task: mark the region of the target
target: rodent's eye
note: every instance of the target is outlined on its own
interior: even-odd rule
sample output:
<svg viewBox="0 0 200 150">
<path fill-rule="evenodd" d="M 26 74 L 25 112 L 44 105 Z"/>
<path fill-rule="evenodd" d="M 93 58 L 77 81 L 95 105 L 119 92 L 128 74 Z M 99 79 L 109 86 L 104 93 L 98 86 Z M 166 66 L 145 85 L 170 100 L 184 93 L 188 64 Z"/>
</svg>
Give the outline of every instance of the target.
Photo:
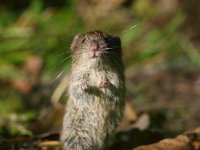
<svg viewBox="0 0 200 150">
<path fill-rule="evenodd" d="M 82 43 L 86 42 L 85 41 L 85 38 L 83 38 L 81 42 Z"/>
</svg>

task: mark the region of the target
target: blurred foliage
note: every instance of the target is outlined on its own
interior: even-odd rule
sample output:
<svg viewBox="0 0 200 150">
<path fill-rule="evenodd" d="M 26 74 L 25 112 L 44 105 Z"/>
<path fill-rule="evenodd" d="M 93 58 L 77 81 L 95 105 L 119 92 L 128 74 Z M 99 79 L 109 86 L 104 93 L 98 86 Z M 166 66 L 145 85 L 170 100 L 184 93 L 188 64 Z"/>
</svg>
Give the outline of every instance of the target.
<svg viewBox="0 0 200 150">
<path fill-rule="evenodd" d="M 53 0 L 49 1 L 34 0 L 28 1 L 3 1 L 0 3 L 0 115 L 0 135 L 11 137 L 18 135 L 30 135 L 34 132 L 40 133 L 47 126 L 49 130 L 54 129 L 58 129 L 61 121 L 54 126 L 48 126 L 56 120 L 50 121 L 51 117 L 58 120 L 57 115 L 62 113 L 51 104 L 50 99 L 52 93 L 61 79 L 57 80 L 56 76 L 61 72 L 67 72 L 70 67 L 70 60 L 71 58 L 69 48 L 73 36 L 79 32 L 83 32 L 94 29 L 99 29 L 112 34 L 120 36 L 122 41 L 125 65 L 127 70 L 127 79 L 134 82 L 127 82 L 127 98 L 131 100 L 134 99 L 133 104 L 138 107 L 150 104 L 163 99 L 168 100 L 155 92 L 159 87 L 161 82 L 168 79 L 166 76 L 162 81 L 156 80 L 156 88 L 150 80 L 139 79 L 141 72 L 154 73 L 159 69 L 165 72 L 179 71 L 180 75 L 193 72 L 197 77 L 200 64 L 199 26 L 200 24 L 198 11 L 200 7 L 198 0 L 186 1 L 160 0 L 156 1 L 152 0 L 126 0 L 107 1 L 103 0 L 90 2 L 78 0 L 58 1 Z M 31 71 L 32 62 L 28 69 L 26 65 L 29 60 L 35 57 L 41 59 L 42 72 L 36 71 L 36 76 L 30 77 Z M 56 115 L 46 118 L 47 124 L 41 122 L 53 108 Z M 183 108 L 179 108 L 177 113 L 179 118 L 183 113 Z M 167 118 L 176 120 L 176 117 L 168 115 Z M 189 83 L 195 81 L 188 78 Z M 169 86 L 173 87 L 173 80 Z M 153 120 L 162 120 L 159 117 Z M 183 130 L 181 126 L 177 131 Z M 171 80 L 171 78 L 174 74 L 169 74 Z M 42 128 L 37 131 L 38 126 Z M 154 92 L 149 92 L 153 88 Z M 150 93 L 154 93 L 153 97 Z"/>
<path fill-rule="evenodd" d="M 43 8 L 43 3 L 37 0 L 33 0 L 29 5 L 29 6 L 19 11 L 11 11 L 3 7 L 0 10 L 0 40 L 1 38 L 0 47 L 0 81 L 1 85 L 0 94 L 0 111 L 1 115 L 0 122 L 1 133 L 8 131 L 11 135 L 22 134 L 29 134 L 32 132 L 27 129 L 28 126 L 36 116 L 36 112 L 33 110 L 28 110 L 26 104 L 27 102 L 24 103 L 24 96 L 17 92 L 16 89 L 12 89 L 12 80 L 23 80 L 27 77 L 23 67 L 26 61 L 33 56 L 37 55 L 37 56 L 41 57 L 45 64 L 44 76 L 52 76 L 52 72 L 59 71 L 63 69 L 64 64 L 69 64 L 69 53 L 67 52 L 69 45 L 71 39 L 77 31 L 81 30 L 81 22 L 78 17 L 74 16 L 74 9 L 71 2 L 64 7 L 59 9 L 49 8 Z M 13 2 L 7 2 L 4 6 L 10 5 Z"/>
</svg>

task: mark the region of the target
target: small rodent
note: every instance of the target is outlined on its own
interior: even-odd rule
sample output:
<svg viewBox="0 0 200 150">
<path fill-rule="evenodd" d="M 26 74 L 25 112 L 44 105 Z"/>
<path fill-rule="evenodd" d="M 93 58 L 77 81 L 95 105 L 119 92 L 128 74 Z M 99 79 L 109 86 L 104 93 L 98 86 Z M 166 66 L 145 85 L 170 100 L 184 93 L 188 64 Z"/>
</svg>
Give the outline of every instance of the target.
<svg viewBox="0 0 200 150">
<path fill-rule="evenodd" d="M 72 69 L 70 83 L 68 91 L 69 97 L 66 107 L 61 135 L 61 141 L 63 144 L 64 149 L 71 150 L 99 150 L 106 149 L 108 138 L 112 136 L 122 117 L 124 106 L 125 85 L 124 68 L 122 61 L 121 46 L 120 38 L 112 36 L 100 31 L 94 31 L 83 34 L 79 34 L 75 36 L 70 47 L 72 52 Z"/>
</svg>

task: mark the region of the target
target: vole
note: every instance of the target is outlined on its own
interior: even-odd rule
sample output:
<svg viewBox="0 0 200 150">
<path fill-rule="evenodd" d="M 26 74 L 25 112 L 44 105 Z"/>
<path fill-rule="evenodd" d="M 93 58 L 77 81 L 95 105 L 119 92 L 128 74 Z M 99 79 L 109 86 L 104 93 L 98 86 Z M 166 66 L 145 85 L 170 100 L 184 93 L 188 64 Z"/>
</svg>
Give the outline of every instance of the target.
<svg viewBox="0 0 200 150">
<path fill-rule="evenodd" d="M 69 88 L 68 91 L 68 99 L 64 116 L 63 127 L 61 133 L 61 141 L 63 144 L 64 149 L 71 150 L 99 150 L 106 149 L 107 141 L 113 134 L 122 117 L 124 106 L 125 85 L 124 68 L 122 61 L 121 42 L 119 37 L 112 36 L 100 31 L 92 31 L 83 34 L 79 34 L 75 36 L 71 44 L 72 62 L 72 68 Z"/>
</svg>

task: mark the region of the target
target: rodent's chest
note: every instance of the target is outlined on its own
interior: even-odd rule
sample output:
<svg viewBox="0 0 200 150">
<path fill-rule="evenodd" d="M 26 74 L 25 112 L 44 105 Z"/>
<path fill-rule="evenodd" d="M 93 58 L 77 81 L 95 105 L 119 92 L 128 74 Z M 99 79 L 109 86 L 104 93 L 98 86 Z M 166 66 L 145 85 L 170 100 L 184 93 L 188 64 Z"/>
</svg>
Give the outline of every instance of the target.
<svg viewBox="0 0 200 150">
<path fill-rule="evenodd" d="M 119 95 L 120 91 L 120 80 L 116 73 L 107 71 L 102 71 L 90 70 L 90 71 L 80 74 L 72 74 L 72 78 L 69 89 L 70 97 L 72 97 L 72 99 L 81 100 L 90 100 L 95 98 L 100 98 L 104 97 L 105 101 L 107 99 L 113 99 L 113 97 L 115 97 Z"/>
<path fill-rule="evenodd" d="M 108 79 L 108 74 L 104 71 L 89 71 L 91 72 L 87 73 L 86 74 L 87 79 L 86 79 L 88 83 L 92 86 L 97 86 L 103 82 L 109 82 Z"/>
<path fill-rule="evenodd" d="M 97 87 L 102 88 L 110 88 L 108 87 L 113 86 L 117 88 L 119 85 L 119 78 L 116 73 L 107 71 L 98 71 L 92 70 L 94 71 L 91 71 L 87 74 L 85 75 L 87 76 L 86 80 L 90 85 L 99 88 Z"/>
</svg>

